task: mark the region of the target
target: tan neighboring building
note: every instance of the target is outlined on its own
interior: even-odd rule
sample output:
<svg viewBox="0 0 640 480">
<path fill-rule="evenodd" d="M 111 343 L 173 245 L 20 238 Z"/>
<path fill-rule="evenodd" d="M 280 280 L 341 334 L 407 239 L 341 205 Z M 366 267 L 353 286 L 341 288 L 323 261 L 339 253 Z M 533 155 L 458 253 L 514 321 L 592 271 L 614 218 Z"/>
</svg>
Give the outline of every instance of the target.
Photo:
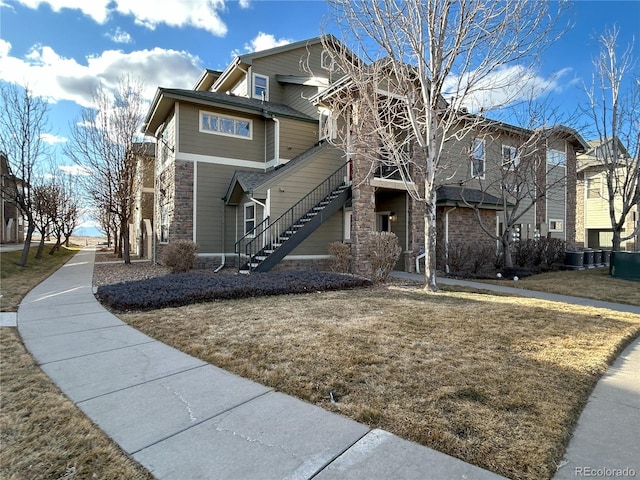
<svg viewBox="0 0 640 480">
<path fill-rule="evenodd" d="M 597 154 L 600 143 L 599 139 L 587 142 L 590 148 L 583 154 L 578 156 L 576 207 L 576 245 L 589 248 L 595 248 L 612 249 L 612 233 L 605 168 L 597 158 Z M 624 229 L 621 233 L 623 238 L 631 234 L 639 223 L 639 207 L 636 203 L 630 211 L 625 221 Z M 640 251 L 640 243 L 638 231 L 633 237 L 621 243 L 621 249 L 628 251 Z M 619 217 L 621 199 L 617 199 L 615 204 L 618 218 Z M 619 143 L 619 151 L 626 156 L 626 149 Z"/>
<path fill-rule="evenodd" d="M 0 200 L 0 243 L 20 243 L 24 241 L 24 219 L 12 198 L 11 190 L 15 188 L 21 188 L 23 182 L 15 177 L 11 172 L 7 156 L 2 152 L 0 152 L 0 173 L 1 177 Z"/>
</svg>

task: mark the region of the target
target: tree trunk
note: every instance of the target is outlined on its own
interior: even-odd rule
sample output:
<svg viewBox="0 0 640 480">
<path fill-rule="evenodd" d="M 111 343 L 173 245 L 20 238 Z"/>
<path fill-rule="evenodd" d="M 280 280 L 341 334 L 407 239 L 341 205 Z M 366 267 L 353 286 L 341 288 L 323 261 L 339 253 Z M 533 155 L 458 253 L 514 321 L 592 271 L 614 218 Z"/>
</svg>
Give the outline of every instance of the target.
<svg viewBox="0 0 640 480">
<path fill-rule="evenodd" d="M 40 230 L 41 236 L 37 251 L 35 258 L 39 259 L 42 258 L 43 250 L 44 252 L 45 235 L 45 231 Z"/>
<path fill-rule="evenodd" d="M 425 285 L 424 290 L 428 292 L 437 292 L 438 290 L 436 275 L 436 240 L 437 236 L 436 223 L 436 194 L 435 189 L 430 193 L 430 197 L 425 203 L 425 251 L 427 254 L 425 257 Z"/>
<path fill-rule="evenodd" d="M 621 234 L 620 230 L 615 229 L 613 230 L 612 241 L 612 251 L 620 251 L 621 247 Z"/>
<path fill-rule="evenodd" d="M 124 222 L 122 222 L 121 227 L 121 237 L 122 257 L 125 264 L 131 264 L 130 251 L 129 232 L 128 225 Z"/>
<path fill-rule="evenodd" d="M 505 239 L 504 234 L 501 240 L 503 250 L 504 262 L 504 267 L 508 269 L 513 268 L 513 260 L 510 243 L 508 237 Z"/>
<path fill-rule="evenodd" d="M 52 247 L 49 252 L 49 255 L 53 255 L 55 252 L 59 250 L 62 242 L 62 239 L 60 234 L 59 233 L 56 237 L 56 242 Z"/>
<path fill-rule="evenodd" d="M 28 256 L 32 239 L 33 233 L 35 229 L 35 226 L 31 220 L 28 223 L 27 231 L 24 245 L 19 264 L 20 266 L 25 267 L 27 266 Z"/>
</svg>

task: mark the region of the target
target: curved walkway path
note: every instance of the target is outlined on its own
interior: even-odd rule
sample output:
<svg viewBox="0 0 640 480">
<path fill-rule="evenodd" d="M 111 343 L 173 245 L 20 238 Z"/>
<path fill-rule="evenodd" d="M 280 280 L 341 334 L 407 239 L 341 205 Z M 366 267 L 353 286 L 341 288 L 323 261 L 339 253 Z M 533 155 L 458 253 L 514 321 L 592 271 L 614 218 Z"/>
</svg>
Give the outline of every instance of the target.
<svg viewBox="0 0 640 480">
<path fill-rule="evenodd" d="M 200 478 L 247 479 L 424 479 L 499 479 L 497 475 L 431 449 L 409 442 L 382 430 L 369 430 L 366 426 L 231 374 L 163 344 L 128 326 L 101 306 L 93 296 L 92 281 L 95 250 L 87 247 L 27 295 L 18 309 L 17 326 L 25 344 L 47 375 L 102 429 L 157 478 L 186 480 Z M 600 382 L 581 419 L 567 454 L 567 464 L 559 471 L 558 478 L 575 478 L 560 475 L 574 468 L 634 468 L 638 476 L 638 374 L 640 368 L 630 366 L 639 360 L 640 347 L 636 341 L 620 358 L 609 374 Z M 597 451 L 588 440 L 595 436 L 600 439 Z M 605 435 L 608 428 L 616 434 L 610 444 Z M 586 412 L 593 406 L 597 412 L 589 417 Z M 593 434 L 592 416 L 599 421 Z M 609 392 L 612 388 L 619 394 L 614 399 Z"/>
</svg>

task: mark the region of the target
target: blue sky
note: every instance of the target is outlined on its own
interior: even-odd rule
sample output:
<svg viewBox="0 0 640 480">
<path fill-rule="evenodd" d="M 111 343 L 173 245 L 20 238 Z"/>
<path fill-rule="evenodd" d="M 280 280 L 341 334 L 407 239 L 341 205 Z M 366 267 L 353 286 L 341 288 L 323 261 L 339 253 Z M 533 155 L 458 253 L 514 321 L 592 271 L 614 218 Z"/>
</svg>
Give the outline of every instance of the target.
<svg viewBox="0 0 640 480">
<path fill-rule="evenodd" d="M 80 107 L 89 105 L 92 87 L 97 80 L 113 85 L 122 73 L 132 73 L 147 86 L 146 96 L 151 99 L 157 87 L 191 88 L 204 68 L 223 69 L 235 55 L 313 37 L 332 29 L 325 26 L 328 8 L 324 1 L 218 0 L 0 0 L 0 81 L 22 84 L 26 82 L 35 93 L 51 98 L 51 143 L 61 152 L 60 146 L 68 137 L 68 125 L 78 117 Z M 613 1 L 599 0 L 577 0 L 575 4 L 572 29 L 547 51 L 537 74 L 542 80 L 554 79 L 552 100 L 569 112 L 576 111 L 578 102 L 583 99 L 582 82 L 589 82 L 593 69 L 591 62 L 599 47 L 594 36 L 604 31 L 605 27 L 617 24 L 621 31 L 620 42 L 626 44 L 636 36 L 635 57 L 640 63 L 640 0 Z"/>
</svg>

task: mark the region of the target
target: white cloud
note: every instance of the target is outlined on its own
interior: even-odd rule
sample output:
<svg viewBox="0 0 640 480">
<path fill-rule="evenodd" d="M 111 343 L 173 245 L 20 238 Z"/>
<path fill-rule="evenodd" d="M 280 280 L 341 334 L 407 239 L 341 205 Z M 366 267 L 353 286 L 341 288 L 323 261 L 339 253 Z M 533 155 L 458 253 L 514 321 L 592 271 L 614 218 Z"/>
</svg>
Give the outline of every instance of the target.
<svg viewBox="0 0 640 480">
<path fill-rule="evenodd" d="M 445 83 L 443 90 L 444 97 L 457 104 L 458 108 L 465 107 L 472 112 L 495 110 L 514 103 L 529 100 L 533 100 L 551 92 L 560 92 L 567 86 L 560 83 L 560 79 L 571 71 L 568 67 L 546 78 L 542 77 L 532 70 L 520 65 L 502 67 L 482 77 L 476 77 L 476 72 L 471 72 L 458 76 L 451 76 Z M 572 80 L 567 83 L 570 85 L 576 81 Z"/>
<path fill-rule="evenodd" d="M 116 43 L 129 44 L 133 41 L 131 36 L 128 32 L 124 31 L 119 27 L 112 33 L 106 34 L 107 38 L 111 39 L 112 41 Z"/>
<path fill-rule="evenodd" d="M 87 176 L 92 172 L 88 167 L 77 165 L 63 165 L 58 168 L 65 173 L 74 176 Z"/>
<path fill-rule="evenodd" d="M 260 31 L 257 36 L 244 46 L 245 52 L 254 52 L 261 51 L 280 46 L 286 45 L 293 42 L 291 41 L 293 40 L 284 38 L 276 39 L 274 35 L 265 33 Z"/>
<path fill-rule="evenodd" d="M 44 133 L 40 135 L 41 140 L 47 144 L 52 145 L 54 145 L 62 143 L 66 143 L 68 140 L 67 138 L 49 133 Z"/>
<path fill-rule="evenodd" d="M 49 5 L 53 11 L 58 12 L 63 9 L 70 9 L 79 10 L 99 24 L 104 24 L 113 12 L 123 15 L 133 17 L 136 23 L 150 29 L 155 29 L 158 25 L 163 24 L 174 27 L 192 27 L 205 30 L 217 36 L 224 36 L 227 31 L 227 27 L 218 14 L 225 10 L 225 0 L 15 0 L 28 8 L 36 9 L 41 5 Z M 241 0 L 241 6 L 247 6 L 247 0 Z"/>
<path fill-rule="evenodd" d="M 86 63 L 79 63 L 74 59 L 61 57 L 51 47 L 37 45 L 23 58 L 11 57 L 11 44 L 0 39 L 0 80 L 21 85 L 27 84 L 35 95 L 46 97 L 55 102 L 62 100 L 72 101 L 82 106 L 90 106 L 92 93 L 100 83 L 107 89 L 114 88 L 124 71 L 130 74 L 144 85 L 145 89 L 143 93 L 147 100 L 152 99 L 158 86 L 177 88 L 187 88 L 193 85 L 202 69 L 202 62 L 198 57 L 184 51 L 168 50 L 157 48 L 126 53 L 119 50 L 110 50 L 86 58 Z"/>
</svg>

